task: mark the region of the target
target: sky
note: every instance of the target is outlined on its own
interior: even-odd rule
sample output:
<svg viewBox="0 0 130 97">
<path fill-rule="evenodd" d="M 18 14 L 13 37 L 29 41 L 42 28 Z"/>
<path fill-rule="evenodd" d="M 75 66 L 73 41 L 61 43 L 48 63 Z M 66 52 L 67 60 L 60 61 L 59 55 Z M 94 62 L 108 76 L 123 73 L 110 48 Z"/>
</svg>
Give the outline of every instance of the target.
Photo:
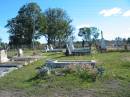
<svg viewBox="0 0 130 97">
<path fill-rule="evenodd" d="M 8 39 L 9 35 L 7 32 L 8 29 L 4 27 L 7 23 L 7 19 L 8 20 L 16 16 L 18 11 L 23 5 L 28 3 L 31 2 L 35 2 L 39 5 L 42 10 L 43 11 L 44 11 L 49 8 L 63 8 L 67 13 L 73 21 L 72 24 L 75 28 L 74 34 L 77 41 L 82 39 L 77 35 L 78 33 L 78 29 L 82 27 L 88 27 L 93 26 L 97 27 L 103 31 L 103 35 L 105 39 L 110 40 L 112 40 L 116 38 L 114 37 L 119 37 L 126 38 L 130 37 L 130 0 L 1 0 L 0 3 L 0 39 L 1 37 L 3 42 L 7 42 L 9 41 Z M 38 40 L 43 43 L 46 42 L 45 39 L 41 38 L 43 39 Z"/>
</svg>

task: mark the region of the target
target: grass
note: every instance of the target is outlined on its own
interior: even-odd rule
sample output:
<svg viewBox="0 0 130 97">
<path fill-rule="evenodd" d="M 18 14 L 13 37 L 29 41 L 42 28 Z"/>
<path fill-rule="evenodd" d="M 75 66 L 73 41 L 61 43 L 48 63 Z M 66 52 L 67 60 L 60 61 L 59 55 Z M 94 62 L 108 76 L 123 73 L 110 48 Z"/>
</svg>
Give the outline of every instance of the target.
<svg viewBox="0 0 130 97">
<path fill-rule="evenodd" d="M 0 88 L 1 90 L 10 91 L 14 91 L 19 90 L 23 92 L 27 97 L 34 96 L 38 97 L 41 95 L 45 95 L 45 97 L 52 97 L 55 95 L 60 95 L 63 97 L 77 95 L 76 97 L 82 96 L 87 94 L 94 95 L 91 97 L 130 97 L 130 52 L 113 52 L 111 53 L 98 53 L 94 55 L 78 56 L 67 56 L 67 58 L 64 54 L 60 53 L 44 53 L 43 56 L 47 56 L 44 59 L 40 60 L 22 68 L 14 71 L 2 78 L 0 78 Z M 104 75 L 100 78 L 100 77 L 95 81 L 97 82 L 89 82 L 81 80 L 80 78 L 72 74 L 68 74 L 65 76 L 60 76 L 51 75 L 46 77 L 40 78 L 36 78 L 37 72 L 36 68 L 42 66 L 44 63 L 46 59 L 66 60 L 91 60 L 93 59 L 97 61 L 97 65 L 99 66 L 103 66 L 105 69 Z M 74 93 L 78 93 L 81 95 L 76 94 Z"/>
</svg>

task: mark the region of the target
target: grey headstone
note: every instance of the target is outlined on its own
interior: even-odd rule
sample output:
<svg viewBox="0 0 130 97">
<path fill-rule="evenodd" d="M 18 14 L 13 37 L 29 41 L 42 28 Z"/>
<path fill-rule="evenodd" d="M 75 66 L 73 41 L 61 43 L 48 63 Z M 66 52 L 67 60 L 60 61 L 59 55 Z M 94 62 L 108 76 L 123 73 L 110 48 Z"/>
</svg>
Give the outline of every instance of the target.
<svg viewBox="0 0 130 97">
<path fill-rule="evenodd" d="M 104 41 L 104 39 L 101 39 L 101 49 L 106 49 L 105 39 Z"/>
<path fill-rule="evenodd" d="M 101 49 L 106 49 L 106 45 L 105 41 L 103 37 L 103 32 L 101 30 Z"/>
</svg>

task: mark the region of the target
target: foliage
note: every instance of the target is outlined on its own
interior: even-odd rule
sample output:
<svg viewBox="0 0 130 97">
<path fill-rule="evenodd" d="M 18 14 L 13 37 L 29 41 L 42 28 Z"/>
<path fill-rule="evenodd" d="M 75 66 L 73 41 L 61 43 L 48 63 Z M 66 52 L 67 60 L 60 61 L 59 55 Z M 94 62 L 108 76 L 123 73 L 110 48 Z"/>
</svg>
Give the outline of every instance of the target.
<svg viewBox="0 0 130 97">
<path fill-rule="evenodd" d="M 79 31 L 78 35 L 81 37 L 83 37 L 83 39 L 87 42 L 90 47 L 91 47 L 92 43 L 96 43 L 96 41 L 99 36 L 99 29 L 95 27 L 82 27 L 84 28 L 80 28 Z"/>
<path fill-rule="evenodd" d="M 2 40 L 0 37 L 0 42 L 1 44 Z"/>
<path fill-rule="evenodd" d="M 130 38 L 127 39 L 127 44 L 130 44 Z"/>
<path fill-rule="evenodd" d="M 96 81 L 97 74 L 96 71 L 88 69 L 79 69 L 76 74 L 77 74 L 79 78 L 80 78 L 84 81 L 92 82 Z"/>
<path fill-rule="evenodd" d="M 60 46 L 61 44 L 61 43 L 65 41 L 68 37 L 68 36 L 72 34 L 73 30 L 73 28 L 71 24 L 72 21 L 64 10 L 60 8 L 50 8 L 48 9 L 44 12 L 46 21 L 46 31 L 45 31 L 42 33 L 46 38 L 48 42 L 48 44 L 54 44 L 54 46 L 57 40 Z"/>
<path fill-rule="evenodd" d="M 29 3 L 24 5 L 19 9 L 18 14 L 17 16 L 9 20 L 8 21 L 7 25 L 5 27 L 9 28 L 8 32 L 10 35 L 9 40 L 10 38 L 10 45 L 12 44 L 16 46 L 18 46 L 22 44 L 24 44 L 31 45 L 32 41 L 34 38 L 38 38 L 37 32 L 40 31 L 41 31 L 41 28 L 42 30 L 44 26 L 43 25 L 44 18 L 43 17 L 43 13 L 42 15 L 41 10 L 39 6 L 35 3 Z"/>
<path fill-rule="evenodd" d="M 123 39 L 119 37 L 116 37 L 115 40 L 115 46 L 118 47 L 122 46 L 123 43 Z"/>
<path fill-rule="evenodd" d="M 0 49 L 7 49 L 7 43 L 2 42 L 2 39 L 0 37 Z"/>
<path fill-rule="evenodd" d="M 34 41 L 34 39 L 36 39 L 40 38 L 41 35 L 45 36 L 48 41 L 48 44 L 53 44 L 55 45 L 57 41 L 59 46 L 67 40 L 68 36 L 70 36 L 72 33 L 74 29 L 71 24 L 72 20 L 70 18 L 64 10 L 60 8 L 50 8 L 48 9 L 43 13 L 40 8 L 36 3 L 29 3 L 24 5 L 19 9 L 17 16 L 9 20 L 8 21 L 6 27 L 9 29 L 8 32 L 10 35 L 9 37 L 10 41 L 9 45 L 14 45 L 17 47 L 21 45 L 22 44 L 31 45 L 32 41 Z"/>
<path fill-rule="evenodd" d="M 1 49 L 2 40 L 0 37 L 0 47 Z"/>
</svg>

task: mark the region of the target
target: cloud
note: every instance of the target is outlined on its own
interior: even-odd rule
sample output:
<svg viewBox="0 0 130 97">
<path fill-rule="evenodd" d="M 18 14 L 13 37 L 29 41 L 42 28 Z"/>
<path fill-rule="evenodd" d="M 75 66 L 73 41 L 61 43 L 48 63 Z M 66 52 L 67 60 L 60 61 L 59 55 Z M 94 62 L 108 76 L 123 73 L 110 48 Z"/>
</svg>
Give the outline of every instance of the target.
<svg viewBox="0 0 130 97">
<path fill-rule="evenodd" d="M 130 10 L 129 10 L 125 12 L 124 12 L 122 16 L 124 16 L 129 17 L 130 15 Z"/>
<path fill-rule="evenodd" d="M 110 16 L 119 14 L 123 13 L 121 12 L 121 8 L 113 8 L 111 9 L 103 9 L 102 12 L 101 10 L 99 14 L 105 16 Z"/>
</svg>

